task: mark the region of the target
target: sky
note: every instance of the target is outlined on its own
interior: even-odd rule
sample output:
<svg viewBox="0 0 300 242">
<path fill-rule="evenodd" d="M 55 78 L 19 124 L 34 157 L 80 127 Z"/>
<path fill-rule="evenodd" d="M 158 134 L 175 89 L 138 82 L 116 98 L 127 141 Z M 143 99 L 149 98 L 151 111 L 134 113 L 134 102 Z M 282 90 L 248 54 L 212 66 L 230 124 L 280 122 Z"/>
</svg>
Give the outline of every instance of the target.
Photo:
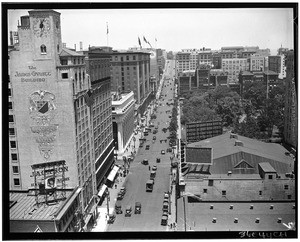
<svg viewBox="0 0 300 242">
<path fill-rule="evenodd" d="M 280 46 L 294 49 L 293 14 L 292 9 L 284 8 L 285 9 L 276 8 L 262 9 L 258 8 L 222 9 L 202 9 L 198 8 L 188 9 L 160 9 L 86 9 L 82 10 L 72 9 L 53 9 L 61 13 L 62 42 L 66 43 L 68 47 L 73 47 L 75 43 L 78 51 L 80 41 L 83 41 L 83 48 L 86 49 L 90 46 L 110 46 L 114 49 L 127 49 L 130 47 L 138 47 L 138 37 L 140 37 L 143 47 L 151 47 L 142 40 L 144 36 L 154 48 L 160 48 L 175 51 L 180 51 L 181 49 L 194 48 L 199 49 L 204 47 L 216 50 L 226 46 L 259 46 L 261 49 L 268 48 L 275 52 Z M 28 15 L 28 10 L 8 10 L 8 30 L 17 31 L 17 23 L 21 16 Z M 107 25 L 110 33 L 107 36 Z"/>
</svg>

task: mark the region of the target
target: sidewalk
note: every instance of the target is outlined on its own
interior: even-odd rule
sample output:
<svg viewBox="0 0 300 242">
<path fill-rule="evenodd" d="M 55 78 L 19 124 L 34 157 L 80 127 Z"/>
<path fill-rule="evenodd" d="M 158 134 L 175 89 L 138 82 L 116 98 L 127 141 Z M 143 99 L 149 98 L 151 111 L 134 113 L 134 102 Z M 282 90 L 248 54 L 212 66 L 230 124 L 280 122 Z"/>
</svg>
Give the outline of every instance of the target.
<svg viewBox="0 0 300 242">
<path fill-rule="evenodd" d="M 98 209 L 99 215 L 96 222 L 91 231 L 92 232 L 104 232 L 106 231 L 108 226 L 107 222 L 108 218 L 107 213 L 107 196 L 103 201 L 101 206 L 98 206 Z M 115 208 L 115 204 L 117 200 L 117 195 L 120 190 L 120 188 L 124 185 L 127 178 L 127 177 L 128 176 L 124 177 L 119 176 L 114 184 L 112 188 L 108 188 L 109 194 L 109 213 L 111 214 L 113 213 Z M 121 171 L 121 174 L 123 174 L 123 171 Z M 115 188 L 115 185 L 117 185 L 117 188 Z"/>
</svg>

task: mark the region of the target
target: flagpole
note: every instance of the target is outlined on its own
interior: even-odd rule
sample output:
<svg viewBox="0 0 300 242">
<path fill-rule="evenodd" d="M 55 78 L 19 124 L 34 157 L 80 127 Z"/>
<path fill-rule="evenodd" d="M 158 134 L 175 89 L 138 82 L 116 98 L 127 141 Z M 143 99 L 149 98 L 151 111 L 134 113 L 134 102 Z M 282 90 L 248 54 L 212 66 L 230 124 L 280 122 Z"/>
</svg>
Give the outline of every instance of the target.
<svg viewBox="0 0 300 242">
<path fill-rule="evenodd" d="M 108 32 L 109 34 L 108 27 L 108 22 L 106 22 L 107 26 L 107 47 L 108 45 Z"/>
</svg>

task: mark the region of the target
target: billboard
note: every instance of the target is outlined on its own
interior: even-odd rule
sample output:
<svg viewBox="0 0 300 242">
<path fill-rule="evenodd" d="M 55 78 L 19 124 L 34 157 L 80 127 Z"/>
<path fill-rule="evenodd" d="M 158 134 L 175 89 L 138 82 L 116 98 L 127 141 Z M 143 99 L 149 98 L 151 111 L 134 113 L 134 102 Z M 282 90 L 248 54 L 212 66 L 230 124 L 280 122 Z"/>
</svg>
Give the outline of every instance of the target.
<svg viewBox="0 0 300 242">
<path fill-rule="evenodd" d="M 207 165 L 212 165 L 213 159 L 213 152 L 212 148 L 206 147 L 186 147 L 186 162 L 189 163 L 193 163 Z M 198 167 L 195 168 L 198 169 Z"/>
</svg>

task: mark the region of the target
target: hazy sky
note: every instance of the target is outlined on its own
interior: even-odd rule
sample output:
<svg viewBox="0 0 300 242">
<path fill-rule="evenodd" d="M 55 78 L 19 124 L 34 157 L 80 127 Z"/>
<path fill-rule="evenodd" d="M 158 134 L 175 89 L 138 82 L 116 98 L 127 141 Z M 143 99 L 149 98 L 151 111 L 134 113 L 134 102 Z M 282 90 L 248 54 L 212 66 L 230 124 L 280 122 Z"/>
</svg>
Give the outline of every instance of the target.
<svg viewBox="0 0 300 242">
<path fill-rule="evenodd" d="M 127 49 L 130 47 L 138 46 L 138 37 L 140 37 L 143 47 L 150 47 L 143 40 L 143 35 L 151 43 L 152 47 L 162 48 L 168 50 L 178 51 L 184 48 L 205 48 L 219 49 L 224 46 L 258 46 L 262 48 L 278 49 L 281 45 L 293 49 L 294 40 L 293 33 L 293 14 L 292 9 L 263 9 L 255 8 L 249 9 L 244 8 L 240 9 L 111 9 L 67 10 L 53 9 L 61 13 L 62 40 L 69 47 L 74 47 L 74 43 L 79 50 L 79 42 L 83 41 L 83 48 L 86 49 L 89 45 L 94 46 L 102 46 L 107 45 L 106 24 L 108 22 L 109 33 L 108 36 L 108 45 L 116 49 Z M 16 30 L 17 22 L 22 15 L 28 15 L 28 10 L 9 10 L 8 15 L 9 30 Z"/>
</svg>

